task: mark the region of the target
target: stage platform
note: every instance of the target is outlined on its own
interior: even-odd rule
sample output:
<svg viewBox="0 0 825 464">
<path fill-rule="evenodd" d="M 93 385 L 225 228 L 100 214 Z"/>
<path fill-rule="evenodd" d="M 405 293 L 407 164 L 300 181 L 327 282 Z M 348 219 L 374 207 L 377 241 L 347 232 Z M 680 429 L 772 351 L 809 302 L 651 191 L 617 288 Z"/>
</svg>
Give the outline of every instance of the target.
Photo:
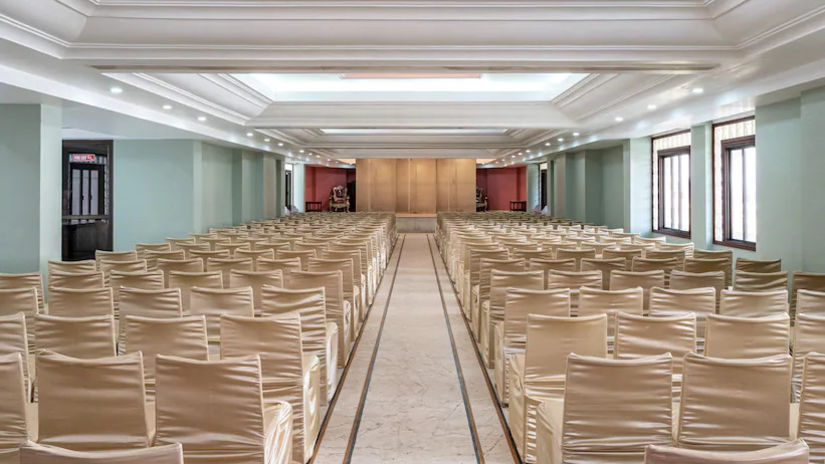
<svg viewBox="0 0 825 464">
<path fill-rule="evenodd" d="M 396 228 L 399 233 L 434 233 L 435 231 L 437 220 L 437 215 L 434 213 L 396 213 Z"/>
</svg>

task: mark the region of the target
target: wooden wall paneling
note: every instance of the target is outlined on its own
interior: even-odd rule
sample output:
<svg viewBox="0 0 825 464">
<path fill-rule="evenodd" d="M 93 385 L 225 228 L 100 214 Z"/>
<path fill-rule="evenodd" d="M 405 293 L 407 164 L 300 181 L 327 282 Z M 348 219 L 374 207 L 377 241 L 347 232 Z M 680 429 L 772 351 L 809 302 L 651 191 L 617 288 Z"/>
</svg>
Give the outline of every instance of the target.
<svg viewBox="0 0 825 464">
<path fill-rule="evenodd" d="M 475 211 L 475 197 L 476 175 L 476 163 L 474 159 L 455 159 L 456 171 L 456 200 L 455 211 L 471 212 Z"/>
<path fill-rule="evenodd" d="M 370 172 L 371 192 L 371 205 L 372 211 L 389 212 L 396 212 L 397 194 L 396 165 L 396 159 L 374 159 L 370 161 L 374 165 Z"/>
<path fill-rule="evenodd" d="M 417 159 L 413 160 L 413 168 L 414 182 L 412 183 L 414 190 L 411 196 L 411 200 L 412 207 L 410 212 L 415 213 L 434 213 L 437 211 L 436 200 L 437 195 L 436 188 L 436 176 L 437 168 L 435 159 Z"/>
<path fill-rule="evenodd" d="M 412 209 L 412 203 L 414 192 L 414 176 L 412 160 L 408 159 L 395 159 L 397 188 L 396 193 L 396 207 L 395 211 L 401 213 L 409 213 Z"/>
</svg>

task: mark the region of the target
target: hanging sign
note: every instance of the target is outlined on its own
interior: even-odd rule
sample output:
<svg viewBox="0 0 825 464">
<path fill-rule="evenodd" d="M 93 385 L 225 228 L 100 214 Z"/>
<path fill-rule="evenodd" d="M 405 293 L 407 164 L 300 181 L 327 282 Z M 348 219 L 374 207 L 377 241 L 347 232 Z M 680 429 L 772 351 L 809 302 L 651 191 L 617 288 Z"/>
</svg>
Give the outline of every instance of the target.
<svg viewBox="0 0 825 464">
<path fill-rule="evenodd" d="M 71 154 L 71 158 L 70 161 L 73 162 L 88 163 L 92 163 L 96 162 L 96 154 Z"/>
</svg>

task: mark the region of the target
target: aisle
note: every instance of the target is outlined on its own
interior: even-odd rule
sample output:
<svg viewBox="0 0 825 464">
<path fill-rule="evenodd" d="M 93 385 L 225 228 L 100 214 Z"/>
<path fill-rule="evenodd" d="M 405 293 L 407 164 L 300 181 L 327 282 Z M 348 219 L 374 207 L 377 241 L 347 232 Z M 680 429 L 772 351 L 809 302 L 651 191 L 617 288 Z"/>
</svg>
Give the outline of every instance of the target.
<svg viewBox="0 0 825 464">
<path fill-rule="evenodd" d="M 513 463 L 505 433 L 472 348 L 442 263 L 430 238 L 425 234 L 408 234 L 399 240 L 365 327 L 337 401 L 328 420 L 327 428 L 314 463 L 357 463 Z M 439 284 L 444 296 L 443 304 Z"/>
</svg>

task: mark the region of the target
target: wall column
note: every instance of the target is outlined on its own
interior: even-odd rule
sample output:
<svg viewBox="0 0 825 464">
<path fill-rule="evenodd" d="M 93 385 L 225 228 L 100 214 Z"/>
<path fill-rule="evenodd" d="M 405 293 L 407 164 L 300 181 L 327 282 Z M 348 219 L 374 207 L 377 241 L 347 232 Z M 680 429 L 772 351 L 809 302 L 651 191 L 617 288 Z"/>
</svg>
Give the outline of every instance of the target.
<svg viewBox="0 0 825 464">
<path fill-rule="evenodd" d="M 0 157 L 4 164 L 0 172 L 0 238 L 0 257 L 0 272 L 16 273 L 42 271 L 46 280 L 47 260 L 61 260 L 62 234 L 61 218 L 62 212 L 62 112 L 60 107 L 48 105 L 11 105 L 0 105 Z"/>
<path fill-rule="evenodd" d="M 623 153 L 624 177 L 624 227 L 625 231 L 646 235 L 651 232 L 652 197 L 651 178 L 652 174 L 651 161 L 651 139 L 647 137 L 630 139 L 625 142 Z"/>
<path fill-rule="evenodd" d="M 822 182 L 825 178 L 825 154 L 822 149 L 825 145 L 825 86 L 815 89 L 803 92 L 800 99 L 801 105 L 801 132 L 802 140 L 800 146 L 802 159 L 801 168 L 802 177 L 800 183 L 802 205 L 800 231 L 802 235 L 802 246 L 805 251 L 802 255 L 802 269 L 811 272 L 825 272 L 825 248 L 823 244 L 822 234 L 825 229 L 825 186 Z"/>
<path fill-rule="evenodd" d="M 526 166 L 527 188 L 527 193 L 528 211 L 532 211 L 536 206 L 540 205 L 539 192 L 539 183 L 540 181 L 539 164 L 529 164 Z"/>
<path fill-rule="evenodd" d="M 712 136 L 712 124 L 707 123 L 691 127 L 690 181 L 691 203 L 691 239 L 697 248 L 704 249 L 710 249 L 713 242 L 713 195 L 712 184 L 713 180 L 712 159 L 713 155 Z"/>
</svg>

